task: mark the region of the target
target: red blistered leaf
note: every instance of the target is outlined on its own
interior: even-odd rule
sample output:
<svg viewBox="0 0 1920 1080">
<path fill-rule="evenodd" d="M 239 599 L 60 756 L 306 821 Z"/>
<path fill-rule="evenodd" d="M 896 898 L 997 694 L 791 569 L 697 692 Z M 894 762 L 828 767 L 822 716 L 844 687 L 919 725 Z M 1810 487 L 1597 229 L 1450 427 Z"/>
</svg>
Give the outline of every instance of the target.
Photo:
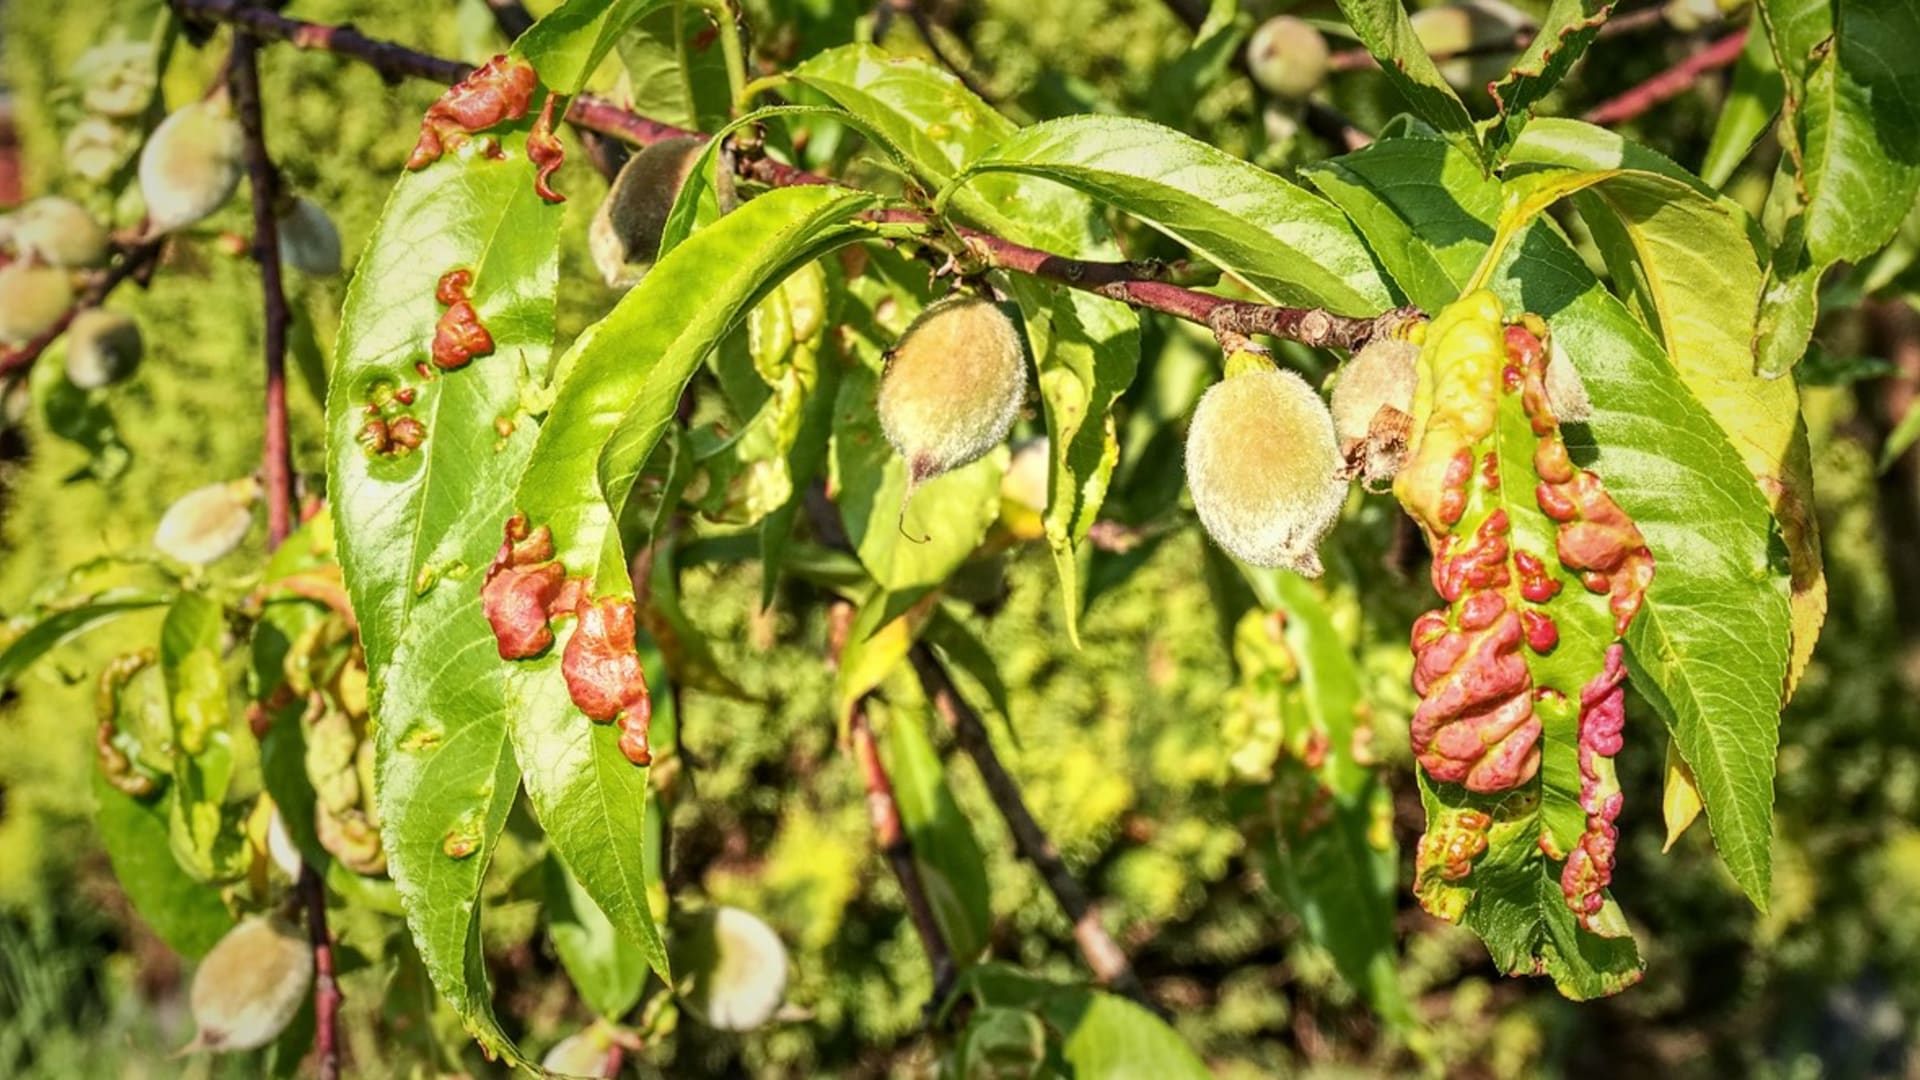
<svg viewBox="0 0 1920 1080">
<path fill-rule="evenodd" d="M 489 331 L 481 324 L 476 310 L 468 297 L 472 276 L 471 271 L 463 268 L 449 271 L 437 283 L 435 296 L 439 303 L 449 306 L 437 323 L 431 351 L 433 365 L 443 370 L 453 370 L 464 366 L 476 357 L 491 354 L 495 346 Z"/>
<path fill-rule="evenodd" d="M 1583 926 L 1594 929 L 1591 921 L 1604 905 L 1603 891 L 1611 882 L 1619 834 L 1615 824 L 1624 800 L 1612 760 L 1622 746 L 1625 714 L 1623 648 L 1618 642 L 1608 648 L 1605 668 L 1582 689 L 1579 725 L 1580 802 L 1587 815 L 1585 832 L 1568 856 L 1560 878 L 1563 895 Z"/>
<path fill-rule="evenodd" d="M 554 129 L 554 113 L 558 96 L 549 92 L 538 117 L 528 137 L 528 157 L 537 167 L 535 182 L 536 193 L 545 201 L 555 203 L 564 202 L 566 198 L 551 187 L 551 175 L 562 165 L 565 150 Z"/>
<path fill-rule="evenodd" d="M 550 646 L 554 636 L 548 623 L 566 586 L 564 567 L 553 560 L 553 546 L 550 530 L 544 525 L 530 532 L 525 515 L 514 515 L 506 524 L 504 541 L 486 573 L 481 590 L 483 612 L 494 633 L 499 654 L 504 659 L 522 659 L 536 655 Z"/>
<path fill-rule="evenodd" d="M 619 745 L 625 757 L 642 766 L 652 762 L 647 737 L 651 711 L 650 697 L 636 648 L 636 634 L 633 603 L 615 596 L 580 604 L 579 621 L 563 652 L 562 671 L 572 700 L 590 719 L 601 723 L 619 721 L 622 731 Z"/>
<path fill-rule="evenodd" d="M 526 115 L 537 79 L 534 69 L 524 62 L 516 61 L 500 54 L 450 88 L 428 110 L 423 119 L 420 136 L 406 164 L 408 169 L 418 169 L 439 159 L 445 151 L 456 149 L 475 133 Z"/>
<path fill-rule="evenodd" d="M 1414 625 L 1412 644 L 1415 656 L 1414 689 L 1422 696 L 1409 728 L 1417 760 L 1436 781 L 1463 783 L 1472 792 L 1506 791 L 1530 781 L 1538 772 L 1541 724 L 1533 711 L 1531 674 L 1520 648 L 1526 636 L 1520 614 L 1511 608 L 1504 593 L 1510 583 L 1508 521 L 1503 511 L 1490 514 L 1470 540 L 1447 536 L 1435 557 L 1432 572 L 1435 588 L 1453 606 L 1424 614 Z"/>
</svg>

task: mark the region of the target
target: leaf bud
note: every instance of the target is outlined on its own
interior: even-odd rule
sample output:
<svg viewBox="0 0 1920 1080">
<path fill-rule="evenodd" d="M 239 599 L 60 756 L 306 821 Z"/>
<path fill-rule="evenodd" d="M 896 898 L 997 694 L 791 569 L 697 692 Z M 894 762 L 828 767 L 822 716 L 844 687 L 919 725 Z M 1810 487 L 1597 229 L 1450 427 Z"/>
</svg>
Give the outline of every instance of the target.
<svg viewBox="0 0 1920 1080">
<path fill-rule="evenodd" d="M 628 289 L 640 281 L 654 263 L 673 204 L 705 145 L 705 140 L 691 136 L 670 138 L 643 148 L 625 163 L 593 218 L 589 235 L 590 251 L 608 286 Z"/>
<path fill-rule="evenodd" d="M 1267 20 L 1254 33 L 1248 43 L 1246 56 L 1249 72 L 1256 83 L 1269 93 L 1289 101 L 1303 100 L 1321 85 L 1328 69 L 1329 51 L 1325 38 L 1316 28 L 1298 17 L 1282 15 Z"/>
<path fill-rule="evenodd" d="M 107 230 L 76 202 L 57 196 L 42 196 L 24 205 L 13 216 L 13 241 L 21 257 L 34 257 L 57 268 L 82 268 L 101 265 L 109 254 L 110 242 Z"/>
<path fill-rule="evenodd" d="M 0 344 L 18 344 L 29 340 L 52 328 L 71 304 L 73 296 L 70 278 L 64 270 L 22 262 L 15 262 L 0 268 Z"/>
<path fill-rule="evenodd" d="M 1341 455 L 1369 487 L 1394 478 L 1407 453 L 1420 347 L 1397 337 L 1379 337 L 1358 350 L 1342 370 L 1331 397 L 1331 412 Z"/>
<path fill-rule="evenodd" d="M 939 300 L 922 311 L 888 353 L 877 399 L 878 416 L 887 440 L 907 462 L 912 485 L 978 460 L 1005 440 L 1024 402 L 1026 390 L 1025 348 L 1020 330 L 1002 306 L 979 296 L 957 295 Z"/>
<path fill-rule="evenodd" d="M 141 154 L 138 175 L 152 230 L 157 233 L 174 231 L 204 219 L 222 206 L 236 189 L 242 172 L 244 135 L 224 101 L 206 101 L 187 105 L 169 115 L 152 133 Z"/>
<path fill-rule="evenodd" d="M 160 552 L 179 561 L 195 565 L 209 564 L 232 552 L 245 537 L 253 524 L 252 504 L 259 492 L 257 481 L 247 478 L 203 486 L 181 497 L 168 508 L 157 526 L 153 543 Z"/>
<path fill-rule="evenodd" d="M 336 226 L 324 209 L 306 197 L 295 197 L 278 217 L 278 237 L 283 264 L 306 275 L 331 276 L 340 273 L 342 262 L 341 240 Z"/>
<path fill-rule="evenodd" d="M 143 353 L 143 343 L 138 326 L 132 318 L 121 312 L 95 308 L 81 312 L 73 321 L 67 335 L 65 366 L 69 381 L 81 389 L 99 389 L 126 379 L 137 369 Z"/>
<path fill-rule="evenodd" d="M 788 976 L 788 953 L 778 934 L 761 919 L 743 910 L 722 906 L 694 918 L 675 939 L 673 968 L 688 975 L 688 990 L 683 999 L 688 1008 L 712 1028 L 729 1031 L 754 1030 L 771 1020 L 784 999 Z"/>
<path fill-rule="evenodd" d="M 199 1031 L 184 1051 L 242 1051 L 260 1048 L 277 1038 L 298 1012 L 312 983 L 313 957 L 305 937 L 274 917 L 252 916 L 241 921 L 205 956 L 195 974 L 189 1001 Z"/>
<path fill-rule="evenodd" d="M 1331 416 L 1317 394 L 1299 375 L 1265 365 L 1230 376 L 1210 388 L 1197 405 L 1187 438 L 1186 461 L 1189 488 L 1201 522 L 1215 542 L 1236 559 L 1255 566 L 1288 568 L 1313 577 L 1322 571 L 1317 548 L 1338 517 L 1347 489 Z"/>
</svg>

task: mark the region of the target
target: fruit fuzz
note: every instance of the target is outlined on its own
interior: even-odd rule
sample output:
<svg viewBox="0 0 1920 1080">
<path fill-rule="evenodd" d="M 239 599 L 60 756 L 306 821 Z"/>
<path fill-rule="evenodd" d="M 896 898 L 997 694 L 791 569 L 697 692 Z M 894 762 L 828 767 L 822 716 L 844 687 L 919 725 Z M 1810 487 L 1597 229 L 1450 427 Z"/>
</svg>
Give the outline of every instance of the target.
<svg viewBox="0 0 1920 1080">
<path fill-rule="evenodd" d="M 1267 20 L 1254 33 L 1248 43 L 1246 56 L 1249 72 L 1256 83 L 1269 93 L 1286 101 L 1300 101 L 1309 96 L 1324 80 L 1329 61 L 1329 50 L 1322 33 L 1298 17 L 1281 15 Z"/>
<path fill-rule="evenodd" d="M 276 918 L 255 916 L 244 919 L 226 934 L 202 960 L 193 980 L 190 1001 L 198 1032 L 184 1051 L 246 1051 L 264 1046 L 278 1037 L 298 1012 L 313 979 L 312 950 L 302 934 Z"/>
<path fill-rule="evenodd" d="M 138 173 L 141 191 L 147 205 L 150 229 L 156 233 L 169 232 L 194 224 L 220 208 L 235 191 L 243 170 L 244 136 L 224 99 L 190 104 L 169 115 L 153 132 L 141 154 Z"/>
<path fill-rule="evenodd" d="M 1276 369 L 1263 359 L 1250 362 L 1253 354 L 1237 353 L 1228 359 L 1228 376 L 1208 390 L 1196 408 L 1186 443 L 1187 480 L 1198 516 L 1209 535 L 1234 558 L 1254 566 L 1287 568 L 1311 577 L 1323 572 L 1317 547 L 1337 519 L 1347 491 L 1331 416 L 1318 394 L 1297 374 Z"/>
<path fill-rule="evenodd" d="M 103 309 L 90 309 L 80 313 L 73 321 L 67 335 L 65 366 L 69 381 L 81 389 L 98 389 L 124 380 L 136 370 L 143 354 L 143 344 L 138 325 L 124 313 Z"/>
<path fill-rule="evenodd" d="M 589 246 L 596 265 L 610 288 L 630 288 L 643 278 L 656 259 L 669 212 L 706 143 L 702 138 L 687 136 L 664 140 L 641 149 L 621 169 L 590 225 Z"/>
<path fill-rule="evenodd" d="M 67 273 L 60 269 L 23 262 L 16 262 L 0 268 L 0 345 L 23 343 L 48 330 L 58 321 L 72 301 L 72 287 Z"/>
<path fill-rule="evenodd" d="M 1417 381 L 1418 346 L 1400 338 L 1382 337 L 1367 343 L 1342 368 L 1331 398 L 1331 410 L 1340 452 L 1352 471 L 1360 476 L 1369 489 L 1391 481 L 1405 458 L 1410 430 L 1413 399 Z"/>
<path fill-rule="evenodd" d="M 1006 439 L 1024 401 L 1026 389 L 1025 349 L 1019 327 L 1000 305 L 979 296 L 953 295 L 926 307 L 888 353 L 877 400 L 878 415 L 887 440 L 908 463 L 910 487 L 981 458 Z"/>
</svg>

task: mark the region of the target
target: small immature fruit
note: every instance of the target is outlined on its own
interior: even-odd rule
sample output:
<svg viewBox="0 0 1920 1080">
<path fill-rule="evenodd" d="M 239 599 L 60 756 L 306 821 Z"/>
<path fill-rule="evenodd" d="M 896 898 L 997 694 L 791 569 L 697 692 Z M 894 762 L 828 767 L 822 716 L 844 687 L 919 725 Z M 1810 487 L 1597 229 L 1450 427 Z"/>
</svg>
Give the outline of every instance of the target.
<svg viewBox="0 0 1920 1080">
<path fill-rule="evenodd" d="M 126 314 L 105 309 L 93 308 L 82 312 L 73 320 L 67 335 L 66 368 L 69 381 L 81 389 L 99 389 L 127 378 L 136 370 L 142 357 L 143 345 L 138 325 Z"/>
<path fill-rule="evenodd" d="M 170 232 L 198 222 L 217 210 L 233 194 L 242 173 L 244 136 L 225 101 L 207 101 L 187 105 L 168 116 L 153 132 L 141 154 L 138 175 L 153 232 Z"/>
<path fill-rule="evenodd" d="M 154 546 L 165 555 L 185 563 L 203 565 L 213 562 L 235 550 L 252 526 L 252 504 L 259 494 L 258 482 L 248 479 L 210 484 L 184 495 L 170 506 L 155 529 Z"/>
<path fill-rule="evenodd" d="M 1391 480 L 1406 457 L 1420 348 L 1410 342 L 1393 336 L 1374 339 L 1356 353 L 1342 370 L 1331 398 L 1331 411 L 1341 455 L 1369 487 Z"/>
<path fill-rule="evenodd" d="M 615 1075 L 608 1068 L 612 1039 L 603 1027 L 597 1025 L 566 1037 L 554 1045 L 541 1059 L 541 1068 L 552 1074 L 571 1077 L 603 1078 Z"/>
<path fill-rule="evenodd" d="M 1331 416 L 1315 391 L 1295 373 L 1263 367 L 1228 377 L 1207 391 L 1197 406 L 1187 438 L 1186 462 L 1189 486 L 1200 520 L 1213 540 L 1239 561 L 1262 567 L 1285 567 L 1311 577 L 1322 573 L 1317 547 L 1339 515 L 1346 489 Z"/>
<path fill-rule="evenodd" d="M 788 953 L 776 932 L 758 917 L 737 908 L 719 907 L 692 920 L 673 940 L 673 968 L 689 975 L 684 1003 L 710 1027 L 728 1031 L 754 1030 L 771 1020 L 784 999 L 788 977 Z"/>
<path fill-rule="evenodd" d="M 26 203 L 13 217 L 13 241 L 21 257 L 34 257 L 55 267 L 80 268 L 96 266 L 105 261 L 110 247 L 108 231 L 83 208 L 70 200 L 55 196 L 45 196 Z"/>
<path fill-rule="evenodd" d="M 912 485 L 978 460 L 1006 439 L 1026 395 L 1025 351 L 1020 330 L 1002 307 L 982 297 L 956 294 L 923 309 L 888 354 L 877 400 L 878 416 L 887 440 L 907 461 Z"/>
<path fill-rule="evenodd" d="M 1257 84 L 1276 97 L 1291 101 L 1304 99 L 1321 85 L 1328 67 L 1329 50 L 1325 39 L 1317 29 L 1297 17 L 1283 15 L 1269 19 L 1254 32 L 1247 47 L 1248 70 Z"/>
<path fill-rule="evenodd" d="M 17 344 L 31 339 L 51 328 L 65 312 L 72 301 L 72 287 L 67 273 L 59 269 L 22 262 L 15 262 L 0 268 L 0 344 Z"/>
<path fill-rule="evenodd" d="M 275 918 L 256 916 L 241 921 L 206 955 L 195 974 L 189 1001 L 199 1030 L 185 1051 L 244 1051 L 264 1046 L 280 1035 L 300 1009 L 313 978 L 312 954 L 304 935 Z"/>
<path fill-rule="evenodd" d="M 323 208 L 305 197 L 296 197 L 278 217 L 278 232 L 281 256 L 285 265 L 306 274 L 318 276 L 330 276 L 340 273 L 342 256 L 340 236 L 333 221 Z"/>
<path fill-rule="evenodd" d="M 706 141 L 688 136 L 664 140 L 645 147 L 632 157 L 620 171 L 594 217 L 589 233 L 590 251 L 608 286 L 628 289 L 643 278 L 655 260 L 669 214 L 682 186 L 699 158 Z"/>
</svg>

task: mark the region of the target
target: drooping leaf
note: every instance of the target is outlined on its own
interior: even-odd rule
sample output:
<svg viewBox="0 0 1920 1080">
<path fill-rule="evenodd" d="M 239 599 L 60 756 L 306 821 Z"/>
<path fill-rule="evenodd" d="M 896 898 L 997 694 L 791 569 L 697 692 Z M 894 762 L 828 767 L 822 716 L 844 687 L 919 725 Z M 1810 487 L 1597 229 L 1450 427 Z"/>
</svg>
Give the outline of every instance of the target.
<svg viewBox="0 0 1920 1080">
<path fill-rule="evenodd" d="M 96 772 L 93 781 L 96 827 L 113 868 L 115 879 L 142 920 L 172 948 L 191 960 L 204 955 L 235 923 L 217 893 L 185 872 L 169 850 L 165 803 L 144 801 L 122 793 Z"/>
<path fill-rule="evenodd" d="M 509 494 L 534 441 L 522 394 L 544 373 L 553 339 L 560 206 L 541 200 L 525 147 L 532 116 L 494 130 L 504 157 L 450 155 L 401 177 L 360 260 L 343 312 L 328 395 L 329 484 L 338 550 L 371 677 L 383 838 L 391 875 L 407 904 L 409 927 L 432 981 L 484 1046 L 517 1062 L 518 1052 L 495 1021 L 480 945 L 480 885 L 519 783 L 507 736 L 501 666 L 478 597 L 479 579 L 498 545 Z M 442 276 L 460 268 L 472 272 L 469 297 L 494 346 L 491 353 L 429 379 L 431 345 L 444 310 L 435 293 Z M 391 425 L 406 417 L 422 425 L 424 438 L 412 452 L 358 441 L 370 421 Z"/>
<path fill-rule="evenodd" d="M 640 16 L 618 40 L 617 55 L 627 74 L 624 99 L 634 111 L 661 122 L 696 131 L 713 131 L 727 122 L 732 100 L 721 47 L 716 34 L 702 33 L 712 27 L 701 5 L 682 0 L 662 3 Z"/>
<path fill-rule="evenodd" d="M 1335 208 L 1277 176 L 1173 130 L 1144 120 L 1078 115 L 1023 128 L 971 163 L 953 190 L 962 190 L 995 173 L 1021 173 L 1071 186 L 1136 217 L 1243 280 L 1271 302 L 1327 307 L 1343 314 L 1374 315 L 1395 302 L 1372 256 Z"/>
<path fill-rule="evenodd" d="M 988 880 L 983 852 L 946 782 L 941 762 L 927 734 L 923 717 L 897 709 L 889 719 L 884 740 L 884 755 L 898 810 L 938 925 L 957 964 L 964 966 L 979 958 L 986 950 L 991 923 Z"/>
<path fill-rule="evenodd" d="M 601 1017 L 616 1018 L 624 1016 L 638 1000 L 649 971 L 647 959 L 637 944 L 622 937 L 557 856 L 550 855 L 543 863 L 544 912 L 553 946 L 582 1000 Z"/>
<path fill-rule="evenodd" d="M 1700 176 L 1716 189 L 1724 186 L 1778 113 L 1784 99 L 1784 87 L 1769 41 L 1760 24 L 1760 15 L 1755 12 L 1746 44 L 1733 69 L 1731 82 L 1699 169 Z"/>
<path fill-rule="evenodd" d="M 1076 1077 L 1098 1077 L 1104 1080 L 1201 1080 L 1212 1075 L 1190 1046 L 1172 1028 L 1144 1008 L 1118 996 L 1092 990 L 1063 989 L 1048 995 L 1040 1011 L 1047 1022 L 1059 1035 L 1061 1056 Z"/>
<path fill-rule="evenodd" d="M 1769 271 L 1763 299 L 1757 354 L 1759 371 L 1773 377 L 1787 371 L 1803 357 L 1817 317 L 1819 279 L 1837 262 L 1863 259 L 1885 244 L 1899 226 L 1920 187 L 1920 70 L 1910 59 L 1920 47 L 1920 11 L 1907 4 L 1882 4 L 1867 0 L 1842 0 L 1833 4 L 1780 0 L 1758 6 L 1787 86 L 1782 131 L 1795 188 L 1797 214 L 1788 222 Z"/>
<path fill-rule="evenodd" d="M 1366 995 L 1385 1020 L 1407 1030 L 1413 1020 L 1397 978 L 1393 921 L 1397 886 L 1397 853 L 1390 826 L 1390 792 L 1366 759 L 1374 732 L 1354 653 L 1335 627 L 1330 610 L 1313 585 L 1290 571 L 1264 571 L 1241 567 L 1263 608 L 1283 616 L 1282 639 L 1292 661 L 1294 678 L 1282 686 L 1285 748 L 1273 785 L 1275 842 L 1268 855 L 1274 882 L 1315 943 L 1328 950 L 1347 983 Z M 1297 792 L 1312 801 L 1322 789 L 1332 795 L 1330 814 L 1291 814 L 1278 797 Z"/>
<path fill-rule="evenodd" d="M 1581 376 L 1595 409 L 1587 423 L 1568 432 L 1576 460 L 1601 475 L 1614 499 L 1636 520 L 1654 554 L 1659 572 L 1626 641 L 1634 685 L 1662 714 L 1698 777 L 1718 849 L 1746 893 L 1763 907 L 1768 895 L 1773 767 L 1782 686 L 1788 669 L 1789 608 L 1769 553 L 1773 515 L 1731 442 L 1665 357 L 1665 348 L 1591 274 L 1549 223 L 1535 222 L 1516 242 L 1490 285 L 1512 311 L 1542 314 Z M 1347 155 L 1308 175 L 1351 216 L 1413 302 L 1432 309 L 1449 302 L 1477 269 L 1501 210 L 1498 184 L 1469 182 L 1473 162 L 1437 140 L 1408 137 Z"/>
<path fill-rule="evenodd" d="M 1613 7 L 1615 0 L 1553 0 L 1530 43 L 1504 76 L 1487 87 L 1500 113 L 1488 133 L 1490 147 L 1496 153 L 1512 141 L 1529 119 L 1530 108 L 1558 84 L 1584 54 Z"/>
<path fill-rule="evenodd" d="M 1571 154 L 1529 142 L 1534 132 L 1547 126 L 1585 128 L 1576 121 L 1552 121 L 1537 125 L 1515 146 L 1511 161 L 1571 166 L 1576 171 L 1526 176 L 1538 196 L 1572 193 L 1620 291 L 1648 328 L 1661 338 L 1674 369 L 1732 442 L 1772 508 L 1788 550 L 1794 639 L 1787 694 L 1809 658 L 1825 615 L 1826 591 L 1814 506 L 1810 457 L 1797 389 L 1792 380 L 1759 378 L 1753 374 L 1752 340 L 1761 274 L 1740 221 L 1727 209 L 1685 184 L 1658 173 L 1622 168 L 1616 154 Z M 1599 140 L 1586 140 L 1583 147 L 1598 148 Z"/>
<path fill-rule="evenodd" d="M 5 628 L 7 640 L 0 648 L 0 691 L 5 691 L 29 668 L 48 652 L 92 629 L 125 615 L 167 605 L 175 599 L 175 592 L 144 589 L 114 589 L 81 599 L 51 605 L 24 614 Z"/>
<path fill-rule="evenodd" d="M 1042 522 L 1056 565 L 1070 640 L 1078 644 L 1078 621 L 1082 609 L 1077 552 L 1096 519 L 1120 453 L 1111 413 L 1114 403 L 1132 382 L 1139 360 L 1139 315 L 1125 305 L 1081 292 L 1017 277 L 1009 282 L 1023 312 L 1034 355 L 1041 358 L 1037 377 L 1045 406 L 1049 460 L 1047 505 Z"/>
<path fill-rule="evenodd" d="M 787 74 L 786 78 L 819 91 L 855 117 L 897 151 L 927 193 L 937 192 L 977 158 L 1014 133 L 1017 126 L 971 92 L 951 72 L 918 58 L 889 56 L 871 45 L 850 45 L 816 54 Z M 1019 242 L 1079 257 L 1103 257 L 1113 251 L 1091 202 L 1074 192 L 1012 176 L 984 178 L 955 197 L 952 208 L 964 220 Z"/>
<path fill-rule="evenodd" d="M 1414 114 L 1473 156 L 1481 155 L 1481 144 L 1470 113 L 1417 37 L 1402 0 L 1340 0 L 1340 7 L 1353 31 L 1378 62 L 1386 76 L 1406 99 Z"/>
<path fill-rule="evenodd" d="M 667 256 L 603 319 L 585 332 L 559 363 L 556 397 L 509 509 L 501 506 L 492 525 L 496 538 L 510 512 L 524 513 L 533 528 L 550 528 L 556 557 L 571 577 L 590 579 L 592 600 L 631 604 L 634 593 L 618 525 L 641 467 L 671 422 L 683 388 L 703 358 L 767 291 L 803 263 L 866 234 L 850 221 L 879 200 L 876 196 L 821 186 L 781 189 L 751 201 L 693 236 Z M 574 628 L 563 620 L 543 655 L 513 664 L 506 680 L 513 744 L 533 806 L 554 847 L 624 940 L 636 943 L 664 978 L 667 960 L 649 905 L 642 853 L 648 772 L 622 755 L 615 726 L 592 724 L 573 702 L 559 663 Z"/>
<path fill-rule="evenodd" d="M 542 18 L 515 43 L 513 52 L 535 66 L 544 84 L 555 93 L 566 95 L 577 93 L 636 18 L 667 0 L 567 0 Z"/>
</svg>

